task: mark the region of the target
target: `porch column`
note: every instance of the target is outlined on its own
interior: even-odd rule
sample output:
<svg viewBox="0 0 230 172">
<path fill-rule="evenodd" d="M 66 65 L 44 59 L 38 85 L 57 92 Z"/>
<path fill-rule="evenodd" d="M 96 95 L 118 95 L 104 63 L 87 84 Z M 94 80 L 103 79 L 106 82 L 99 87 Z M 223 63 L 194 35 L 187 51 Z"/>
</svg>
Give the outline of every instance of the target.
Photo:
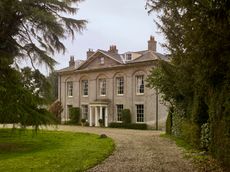
<svg viewBox="0 0 230 172">
<path fill-rule="evenodd" d="M 95 106 L 95 126 L 99 126 L 98 123 L 98 108 L 99 107 Z"/>
<path fill-rule="evenodd" d="M 108 127 L 108 107 L 106 105 L 105 110 L 105 127 Z"/>
<path fill-rule="evenodd" d="M 89 121 L 89 126 L 92 126 L 92 106 L 90 106 Z"/>
<path fill-rule="evenodd" d="M 100 106 L 100 119 L 104 118 L 102 116 L 102 106 Z"/>
</svg>

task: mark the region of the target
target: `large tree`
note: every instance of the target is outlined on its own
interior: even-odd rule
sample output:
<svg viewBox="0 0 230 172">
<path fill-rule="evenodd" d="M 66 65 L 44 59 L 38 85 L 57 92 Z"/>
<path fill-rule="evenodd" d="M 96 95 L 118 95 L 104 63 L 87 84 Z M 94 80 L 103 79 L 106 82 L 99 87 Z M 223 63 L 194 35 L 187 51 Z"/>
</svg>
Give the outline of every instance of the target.
<svg viewBox="0 0 230 172">
<path fill-rule="evenodd" d="M 38 92 L 44 84 L 44 78 L 41 73 L 37 70 L 37 65 L 44 65 L 52 70 L 56 62 L 53 56 L 55 52 L 65 52 L 65 47 L 61 40 L 70 37 L 74 38 L 76 32 L 80 32 L 84 29 L 86 22 L 85 20 L 79 20 L 67 17 L 65 17 L 76 13 L 78 9 L 73 6 L 82 0 L 4 0 L 0 0 L 0 97 L 0 123 L 18 123 L 23 126 L 32 125 L 37 128 L 40 124 L 46 124 L 50 121 L 51 117 L 47 111 L 43 108 L 42 108 L 45 102 L 44 97 Z M 33 69 L 33 72 L 28 69 L 21 70 L 16 63 L 21 59 L 29 60 Z M 28 82 L 30 78 L 32 81 Z"/>
<path fill-rule="evenodd" d="M 210 125 L 211 132 L 210 139 L 212 143 L 206 148 L 230 167 L 230 112 L 230 30 L 230 0 L 148 0 L 147 5 L 150 12 L 154 11 L 160 13 L 158 25 L 165 35 L 167 42 L 164 46 L 168 49 L 171 57 L 171 63 L 160 62 L 159 65 L 160 68 L 152 71 L 152 74 L 149 78 L 150 86 L 158 88 L 161 92 L 165 94 L 165 98 L 171 102 L 175 110 L 180 114 L 180 118 L 189 122 L 187 129 L 191 131 L 189 140 L 199 147 L 200 141 L 202 135 L 201 131 L 203 126 Z M 185 138 L 187 134 L 181 136 Z"/>
</svg>

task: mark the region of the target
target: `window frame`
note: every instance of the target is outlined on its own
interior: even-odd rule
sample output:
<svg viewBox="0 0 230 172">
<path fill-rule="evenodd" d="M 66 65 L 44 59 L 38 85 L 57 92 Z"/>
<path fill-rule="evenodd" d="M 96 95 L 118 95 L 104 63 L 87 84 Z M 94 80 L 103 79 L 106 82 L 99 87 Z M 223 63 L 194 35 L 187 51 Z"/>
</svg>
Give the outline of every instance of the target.
<svg viewBox="0 0 230 172">
<path fill-rule="evenodd" d="M 89 108 L 88 104 L 83 104 L 81 105 L 82 111 L 82 118 L 86 119 L 87 120 L 88 120 L 89 114 Z M 87 111 L 84 110 L 88 109 L 87 110 Z M 87 108 L 86 109 L 86 107 L 87 107 Z"/>
<path fill-rule="evenodd" d="M 67 97 L 73 97 L 73 81 L 67 81 L 67 87 L 66 85 L 67 89 Z M 70 95 L 70 93 L 71 93 L 71 94 Z"/>
<path fill-rule="evenodd" d="M 145 123 L 145 111 L 144 104 L 136 104 L 136 123 Z M 142 106 L 142 109 L 138 109 L 138 107 L 139 107 Z"/>
<path fill-rule="evenodd" d="M 116 117 L 116 122 L 122 122 L 121 116 L 121 112 L 124 108 L 124 105 L 122 104 L 116 104 L 116 115 L 117 119 Z M 118 110 L 119 108 L 118 109 L 119 105 L 121 107 L 122 105 L 122 109 Z M 120 113 L 119 114 L 119 112 L 120 112 Z M 120 119 L 120 120 L 119 121 L 119 119 Z"/>
<path fill-rule="evenodd" d="M 136 94 L 137 95 L 144 95 L 145 90 L 145 86 L 144 75 L 142 74 L 140 75 L 136 75 L 135 78 Z M 138 79 L 139 78 L 141 77 L 142 78 L 141 83 L 142 84 L 137 83 L 139 82 Z M 140 88 L 141 87 L 143 88 Z M 144 91 L 141 91 L 142 90 Z"/>
<path fill-rule="evenodd" d="M 104 57 L 100 57 L 100 64 L 103 65 L 105 64 L 105 58 Z"/>
<path fill-rule="evenodd" d="M 106 83 L 106 78 L 100 78 L 99 81 L 99 95 L 102 96 L 106 96 L 107 92 Z M 101 83 L 102 81 L 102 85 Z"/>
<path fill-rule="evenodd" d="M 119 96 L 123 96 L 124 94 L 124 77 L 122 76 L 118 76 L 120 77 L 116 77 L 116 94 Z M 118 79 L 122 79 L 122 83 L 121 80 Z M 118 93 L 121 92 L 122 89 L 122 93 Z"/>
<path fill-rule="evenodd" d="M 126 61 L 131 61 L 132 59 L 132 54 L 131 53 L 127 53 L 126 56 Z M 130 59 L 129 60 L 129 58 L 130 58 Z"/>
<path fill-rule="evenodd" d="M 84 97 L 88 97 L 89 93 L 89 88 L 88 90 L 89 86 L 89 81 L 87 80 L 82 80 L 82 96 Z M 85 84 L 87 81 L 87 88 L 85 88 L 86 85 Z M 85 94 L 85 90 L 87 93 L 88 94 Z"/>
</svg>

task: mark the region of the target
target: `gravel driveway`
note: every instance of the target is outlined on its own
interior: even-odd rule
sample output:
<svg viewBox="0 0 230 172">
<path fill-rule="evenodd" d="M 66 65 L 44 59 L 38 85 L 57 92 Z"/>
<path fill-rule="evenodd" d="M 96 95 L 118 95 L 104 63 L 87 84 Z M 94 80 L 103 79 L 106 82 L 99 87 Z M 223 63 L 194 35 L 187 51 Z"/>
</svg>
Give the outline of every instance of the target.
<svg viewBox="0 0 230 172">
<path fill-rule="evenodd" d="M 100 164 L 87 171 L 92 172 L 167 172 L 192 172 L 196 171 L 189 161 L 183 158 L 183 154 L 181 149 L 176 146 L 173 142 L 167 139 L 159 137 L 162 132 L 154 131 L 144 131 L 136 130 L 118 129 L 87 127 L 63 126 L 59 126 L 57 130 L 71 131 L 82 132 L 86 132 L 100 134 L 105 134 L 110 137 L 113 138 L 116 144 L 116 148 L 112 155 Z"/>
</svg>

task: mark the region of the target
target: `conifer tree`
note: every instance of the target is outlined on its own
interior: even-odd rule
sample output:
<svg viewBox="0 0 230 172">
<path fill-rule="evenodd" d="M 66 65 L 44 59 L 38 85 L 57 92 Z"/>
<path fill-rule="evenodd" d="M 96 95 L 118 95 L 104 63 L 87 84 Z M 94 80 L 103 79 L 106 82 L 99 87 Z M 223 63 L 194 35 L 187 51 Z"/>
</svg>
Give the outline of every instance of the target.
<svg viewBox="0 0 230 172">
<path fill-rule="evenodd" d="M 55 52 L 65 52 L 65 47 L 61 40 L 70 37 L 74 38 L 75 34 L 82 31 L 85 27 L 86 21 L 67 17 L 65 16 L 76 14 L 78 9 L 72 5 L 77 4 L 82 0 L 65 0 L 61 1 L 57 0 L 0 0 L 0 123 L 20 123 L 22 126 L 31 125 L 37 128 L 42 124 L 48 124 L 52 119 L 47 110 L 42 108 L 45 102 L 44 98 L 41 94 L 41 90 L 47 85 L 43 76 L 37 69 L 37 65 L 44 65 L 53 70 L 54 65 L 56 62 L 53 56 Z M 18 67 L 17 62 L 22 59 L 30 60 L 33 71 L 27 68 L 22 70 Z"/>
</svg>

